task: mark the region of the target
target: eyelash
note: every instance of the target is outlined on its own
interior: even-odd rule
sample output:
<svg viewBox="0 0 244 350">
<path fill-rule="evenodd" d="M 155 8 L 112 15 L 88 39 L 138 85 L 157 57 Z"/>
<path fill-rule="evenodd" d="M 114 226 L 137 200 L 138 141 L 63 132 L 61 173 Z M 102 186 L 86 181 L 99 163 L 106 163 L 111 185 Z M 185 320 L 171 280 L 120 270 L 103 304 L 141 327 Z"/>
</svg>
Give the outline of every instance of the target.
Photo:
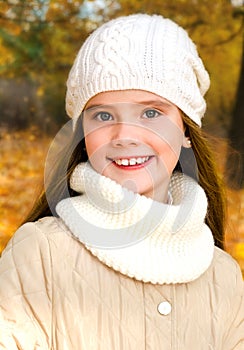
<svg viewBox="0 0 244 350">
<path fill-rule="evenodd" d="M 96 114 L 94 118 L 95 119 L 99 120 L 100 121 L 109 121 L 112 119 L 107 120 L 103 120 L 99 117 L 101 117 L 101 115 L 106 115 L 112 118 L 113 118 L 111 114 L 107 112 L 100 112 Z"/>
<path fill-rule="evenodd" d="M 95 115 L 94 118 L 94 119 L 98 120 L 102 122 L 105 122 L 113 120 L 113 116 L 108 112 L 107 112 L 103 111 L 105 112 L 100 112 Z M 156 118 L 160 115 L 163 114 L 158 111 L 154 109 L 148 109 L 143 112 L 142 117 L 146 119 L 152 119 Z M 154 112 L 154 115 L 152 117 L 144 116 L 144 115 L 149 112 Z M 110 119 L 105 119 L 105 120 L 100 117 L 103 115 L 109 116 L 107 117 Z"/>
<path fill-rule="evenodd" d="M 147 115 L 146 119 L 153 119 L 158 117 L 161 113 L 154 109 L 150 109 L 146 110 L 143 114 L 143 116 L 148 112 L 154 112 L 155 113 L 153 117 L 148 117 Z"/>
</svg>

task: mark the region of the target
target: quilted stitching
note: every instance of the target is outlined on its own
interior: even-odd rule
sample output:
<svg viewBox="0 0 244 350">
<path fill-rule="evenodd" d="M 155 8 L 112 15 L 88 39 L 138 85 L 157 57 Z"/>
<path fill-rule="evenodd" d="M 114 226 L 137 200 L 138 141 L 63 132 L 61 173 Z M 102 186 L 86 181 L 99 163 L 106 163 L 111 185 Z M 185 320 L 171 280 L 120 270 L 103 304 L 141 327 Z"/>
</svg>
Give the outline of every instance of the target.
<svg viewBox="0 0 244 350">
<path fill-rule="evenodd" d="M 4 252 L 0 265 L 0 349 L 15 350 L 19 349 L 30 350 L 36 349 L 51 350 L 139 350 L 243 350 L 244 319 L 244 304 L 240 304 L 243 296 L 243 284 L 237 265 L 228 255 L 217 249 L 215 251 L 214 263 L 208 271 L 198 279 L 187 284 L 165 285 L 154 285 L 137 281 L 112 270 L 95 257 L 77 240 L 73 238 L 71 233 L 57 218 L 46 218 L 36 223 L 27 224 L 20 228 Z M 166 316 L 160 315 L 157 310 L 158 303 L 165 300 L 172 304 L 172 312 Z"/>
</svg>

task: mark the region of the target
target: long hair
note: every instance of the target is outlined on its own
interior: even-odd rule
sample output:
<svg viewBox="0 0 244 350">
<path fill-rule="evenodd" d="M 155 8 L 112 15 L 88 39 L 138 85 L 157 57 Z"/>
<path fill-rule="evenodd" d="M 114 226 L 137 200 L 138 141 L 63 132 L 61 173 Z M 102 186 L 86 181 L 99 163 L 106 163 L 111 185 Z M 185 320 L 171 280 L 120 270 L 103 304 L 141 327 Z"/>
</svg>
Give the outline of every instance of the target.
<svg viewBox="0 0 244 350">
<path fill-rule="evenodd" d="M 216 163 L 209 142 L 207 134 L 200 128 L 186 115 L 182 114 L 186 130 L 186 135 L 190 137 L 193 152 L 196 160 L 197 166 L 198 181 L 204 190 L 208 199 L 208 208 L 205 221 L 212 231 L 216 247 L 224 248 L 225 205 L 224 194 L 224 187 L 216 169 Z M 55 209 L 57 203 L 61 200 L 69 196 L 74 196 L 78 195 L 75 191 L 70 188 L 69 183 L 70 177 L 74 169 L 79 163 L 88 161 L 88 157 L 85 148 L 85 143 L 81 121 L 78 120 L 73 137 L 65 150 L 61 150 L 58 162 L 53 170 L 51 178 L 47 186 L 44 186 L 32 209 L 25 219 L 23 223 L 30 221 L 35 221 L 46 216 L 57 216 Z M 179 169 L 179 163 L 176 168 Z"/>
<path fill-rule="evenodd" d="M 214 237 L 215 245 L 224 250 L 224 241 L 226 218 L 226 199 L 224 182 L 217 169 L 217 163 L 215 159 L 212 142 L 213 138 L 195 124 L 190 118 L 183 114 L 183 118 L 186 128 L 185 135 L 190 137 L 192 147 L 197 164 L 198 182 L 205 192 L 208 200 L 208 205 L 207 214 L 205 220 L 206 223 L 210 228 Z M 218 139 L 214 138 L 214 142 Z"/>
</svg>

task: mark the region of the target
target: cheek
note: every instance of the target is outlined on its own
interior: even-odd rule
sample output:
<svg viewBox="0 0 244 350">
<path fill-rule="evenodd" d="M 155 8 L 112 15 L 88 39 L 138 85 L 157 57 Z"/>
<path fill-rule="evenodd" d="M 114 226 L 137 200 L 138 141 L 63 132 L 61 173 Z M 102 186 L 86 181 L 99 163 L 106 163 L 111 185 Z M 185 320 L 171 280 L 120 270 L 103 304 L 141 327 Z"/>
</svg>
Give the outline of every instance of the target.
<svg viewBox="0 0 244 350">
<path fill-rule="evenodd" d="M 105 144 L 104 140 L 106 139 L 103 130 L 99 129 L 88 133 L 85 133 L 85 141 L 87 153 L 89 158 L 93 156 L 94 156 L 95 153 L 102 152 L 103 147 Z"/>
<path fill-rule="evenodd" d="M 154 133 L 154 134 L 151 138 L 151 144 L 154 149 L 155 149 L 157 154 L 167 156 L 165 155 L 171 156 L 178 157 L 180 153 L 183 142 L 183 133 L 179 128 L 176 133 L 175 130 L 171 133 L 169 129 L 165 129 L 165 131 L 160 131 L 160 133 Z"/>
<path fill-rule="evenodd" d="M 153 142 L 151 143 L 158 156 L 158 165 L 161 170 L 166 170 L 168 174 L 171 174 L 177 163 L 179 159 L 180 154 L 182 145 L 183 133 L 179 130 L 180 131 L 176 133 L 162 132 L 161 133 L 156 135 L 152 138 Z"/>
<path fill-rule="evenodd" d="M 88 157 L 89 159 L 92 155 L 93 154 L 99 149 L 99 143 L 98 143 L 96 138 L 95 138 L 90 134 L 89 136 L 85 137 L 86 150 L 88 155 Z"/>
<path fill-rule="evenodd" d="M 95 170 L 101 174 L 103 174 L 104 170 L 105 169 L 107 165 L 106 158 L 106 142 L 103 140 L 106 140 L 106 136 L 102 130 L 97 130 L 95 131 L 90 133 L 85 136 L 85 141 L 87 154 L 89 159 L 90 163 Z"/>
<path fill-rule="evenodd" d="M 183 143 L 184 131 L 183 126 L 183 122 L 180 116 L 177 115 L 177 118 L 169 117 L 161 118 L 158 124 L 155 124 L 153 131 L 154 135 L 151 139 L 158 151 L 159 154 L 161 149 L 167 147 L 164 145 L 168 145 L 168 152 L 178 154 L 180 150 Z"/>
<path fill-rule="evenodd" d="M 168 174 L 171 174 L 177 163 L 179 159 L 180 151 L 181 148 L 176 149 L 178 150 L 172 148 L 170 144 L 169 146 L 167 143 L 162 144 L 164 145 L 161 144 L 160 150 L 158 152 L 158 160 L 160 168 L 165 169 L 166 169 Z"/>
<path fill-rule="evenodd" d="M 165 147 L 165 152 L 163 152 L 159 155 L 159 159 L 163 168 L 167 169 L 168 173 L 170 173 L 171 174 L 177 163 L 179 159 L 180 152 L 176 153 L 167 147 L 166 149 Z"/>
</svg>

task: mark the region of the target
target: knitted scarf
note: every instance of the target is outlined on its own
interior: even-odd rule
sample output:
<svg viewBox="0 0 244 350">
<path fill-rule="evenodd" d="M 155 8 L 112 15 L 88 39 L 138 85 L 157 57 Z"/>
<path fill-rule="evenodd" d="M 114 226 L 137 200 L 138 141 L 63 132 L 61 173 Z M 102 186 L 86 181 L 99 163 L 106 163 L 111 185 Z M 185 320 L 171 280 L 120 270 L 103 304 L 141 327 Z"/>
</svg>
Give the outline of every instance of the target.
<svg viewBox="0 0 244 350">
<path fill-rule="evenodd" d="M 204 191 L 196 181 L 185 175 L 177 173 L 172 176 L 169 189 L 172 197 L 172 204 L 161 203 L 128 190 L 109 178 L 99 174 L 87 163 L 80 163 L 75 169 L 71 177 L 70 185 L 72 189 L 81 194 L 75 197 L 67 198 L 59 202 L 56 207 L 57 213 L 75 237 L 85 245 L 87 249 L 103 263 L 121 273 L 141 281 L 156 284 L 185 283 L 196 279 L 206 271 L 210 265 L 213 257 L 214 245 L 213 237 L 209 228 L 204 222 L 207 209 L 207 199 Z"/>
</svg>

